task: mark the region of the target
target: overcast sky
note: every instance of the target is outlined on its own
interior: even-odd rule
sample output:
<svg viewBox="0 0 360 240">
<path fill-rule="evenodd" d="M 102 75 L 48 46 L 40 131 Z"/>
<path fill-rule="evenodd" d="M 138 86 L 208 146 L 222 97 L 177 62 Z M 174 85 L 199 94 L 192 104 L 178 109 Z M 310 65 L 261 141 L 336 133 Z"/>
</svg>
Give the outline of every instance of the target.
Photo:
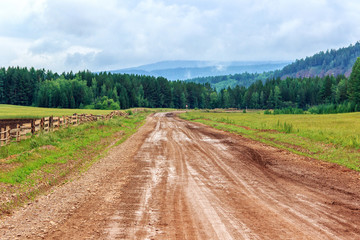
<svg viewBox="0 0 360 240">
<path fill-rule="evenodd" d="M 59 72 L 71 70 L 75 71 L 87 69 L 94 71 L 118 69 L 166 60 L 204 60 L 219 61 L 248 60 L 293 60 L 314 54 L 319 51 L 347 46 L 360 40 L 360 0 L 198 0 L 100 0 L 1 0 L 0 13 L 0 66 L 14 66 L 44 68 Z"/>
</svg>

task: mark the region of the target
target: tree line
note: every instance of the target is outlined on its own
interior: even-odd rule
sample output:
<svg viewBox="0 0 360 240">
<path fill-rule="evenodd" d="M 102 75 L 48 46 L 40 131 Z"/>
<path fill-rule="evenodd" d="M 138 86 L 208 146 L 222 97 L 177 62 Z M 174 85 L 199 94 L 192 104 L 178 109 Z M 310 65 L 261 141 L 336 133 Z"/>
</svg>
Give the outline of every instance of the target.
<svg viewBox="0 0 360 240">
<path fill-rule="evenodd" d="M 229 87 L 218 91 L 208 83 L 198 83 L 182 81 L 170 81 L 162 77 L 156 77 L 124 74 L 100 73 L 94 73 L 86 71 L 57 74 L 50 71 L 14 67 L 0 68 L 0 103 L 5 104 L 60 108 L 123 109 L 137 107 L 164 108 L 185 108 L 187 104 L 189 108 L 233 108 L 272 109 L 293 108 L 308 109 L 313 106 L 324 104 L 350 104 L 352 108 L 347 111 L 360 110 L 360 58 L 355 63 L 351 76 L 347 79 L 344 75 L 308 78 L 287 78 L 283 80 L 279 78 L 273 78 L 265 81 L 259 80 L 247 87 L 241 86 Z"/>
</svg>

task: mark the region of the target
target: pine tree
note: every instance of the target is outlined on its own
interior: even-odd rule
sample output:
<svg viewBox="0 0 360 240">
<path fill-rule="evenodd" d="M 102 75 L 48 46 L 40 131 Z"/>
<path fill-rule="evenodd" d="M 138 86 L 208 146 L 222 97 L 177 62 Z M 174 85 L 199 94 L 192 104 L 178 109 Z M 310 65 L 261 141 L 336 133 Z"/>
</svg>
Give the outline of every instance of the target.
<svg viewBox="0 0 360 240">
<path fill-rule="evenodd" d="M 0 70 L 0 104 L 5 103 L 5 87 L 4 89 L 5 83 L 5 79 L 6 75 L 5 74 L 5 70 L 6 69 L 2 68 Z"/>
<path fill-rule="evenodd" d="M 324 80 L 323 85 L 320 91 L 320 95 L 321 99 L 324 103 L 329 103 L 331 102 L 332 88 L 332 78 L 331 80 L 330 76 L 326 76 Z"/>
<path fill-rule="evenodd" d="M 352 70 L 348 84 L 348 92 L 350 101 L 356 104 L 360 104 L 360 56 L 355 63 Z"/>
</svg>

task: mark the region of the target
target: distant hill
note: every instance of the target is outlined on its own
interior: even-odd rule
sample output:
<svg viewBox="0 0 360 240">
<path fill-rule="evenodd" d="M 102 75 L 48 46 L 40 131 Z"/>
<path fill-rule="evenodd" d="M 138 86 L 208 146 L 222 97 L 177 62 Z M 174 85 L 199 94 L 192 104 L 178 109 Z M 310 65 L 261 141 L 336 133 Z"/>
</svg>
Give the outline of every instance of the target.
<svg viewBox="0 0 360 240">
<path fill-rule="evenodd" d="M 310 57 L 306 57 L 305 59 L 296 60 L 295 62 L 284 67 L 281 71 L 275 74 L 283 78 L 288 77 L 297 77 L 295 78 L 304 77 L 312 77 L 316 76 L 323 77 L 328 75 L 332 75 L 336 76 L 342 74 L 348 76 L 350 75 L 353 66 L 356 60 L 360 55 L 360 42 L 358 42 L 354 45 L 351 45 L 347 47 L 341 48 L 337 50 L 332 49 L 325 52 L 322 51 Z"/>
<path fill-rule="evenodd" d="M 209 82 L 214 87 L 219 90 L 224 88 L 237 86 L 236 85 L 248 87 L 253 83 L 258 80 L 264 81 L 269 78 L 275 78 L 279 77 L 283 79 L 287 77 L 301 78 L 308 77 L 314 77 L 316 76 L 323 77 L 327 75 L 332 75 L 336 76 L 342 74 L 348 76 L 351 74 L 352 68 L 356 60 L 360 55 L 360 41 L 355 44 L 347 47 L 336 50 L 332 49 L 325 52 L 322 51 L 310 57 L 298 60 L 286 66 L 282 69 L 278 70 L 260 73 L 246 73 L 217 76 L 204 77 L 189 79 L 188 81 L 199 83 L 204 83 Z"/>
<path fill-rule="evenodd" d="M 239 62 L 241 61 L 228 62 L 195 61 L 165 61 L 137 67 L 110 71 L 112 73 L 122 73 L 144 75 L 148 75 L 157 77 L 161 76 L 171 80 L 184 80 L 199 77 L 203 77 L 225 75 L 244 73 L 260 73 L 280 69 L 291 62 L 285 61 L 270 61 L 248 62 Z"/>
</svg>

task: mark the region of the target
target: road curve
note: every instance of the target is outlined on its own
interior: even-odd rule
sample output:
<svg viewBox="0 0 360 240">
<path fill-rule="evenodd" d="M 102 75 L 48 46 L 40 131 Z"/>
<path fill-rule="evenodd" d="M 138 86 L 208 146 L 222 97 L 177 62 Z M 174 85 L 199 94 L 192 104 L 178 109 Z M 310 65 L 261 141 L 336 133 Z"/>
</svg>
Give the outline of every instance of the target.
<svg viewBox="0 0 360 240">
<path fill-rule="evenodd" d="M 172 113 L 158 113 L 148 119 L 147 127 L 151 126 L 143 138 L 137 142 L 139 146 L 131 157 L 131 164 L 127 170 L 109 171 L 106 181 L 102 180 L 99 190 L 82 202 L 79 208 L 43 235 L 45 239 L 189 239 L 360 239 L 360 206 L 359 173 L 334 165 L 303 157 L 234 135 L 213 129 L 209 127 L 181 120 Z"/>
</svg>

